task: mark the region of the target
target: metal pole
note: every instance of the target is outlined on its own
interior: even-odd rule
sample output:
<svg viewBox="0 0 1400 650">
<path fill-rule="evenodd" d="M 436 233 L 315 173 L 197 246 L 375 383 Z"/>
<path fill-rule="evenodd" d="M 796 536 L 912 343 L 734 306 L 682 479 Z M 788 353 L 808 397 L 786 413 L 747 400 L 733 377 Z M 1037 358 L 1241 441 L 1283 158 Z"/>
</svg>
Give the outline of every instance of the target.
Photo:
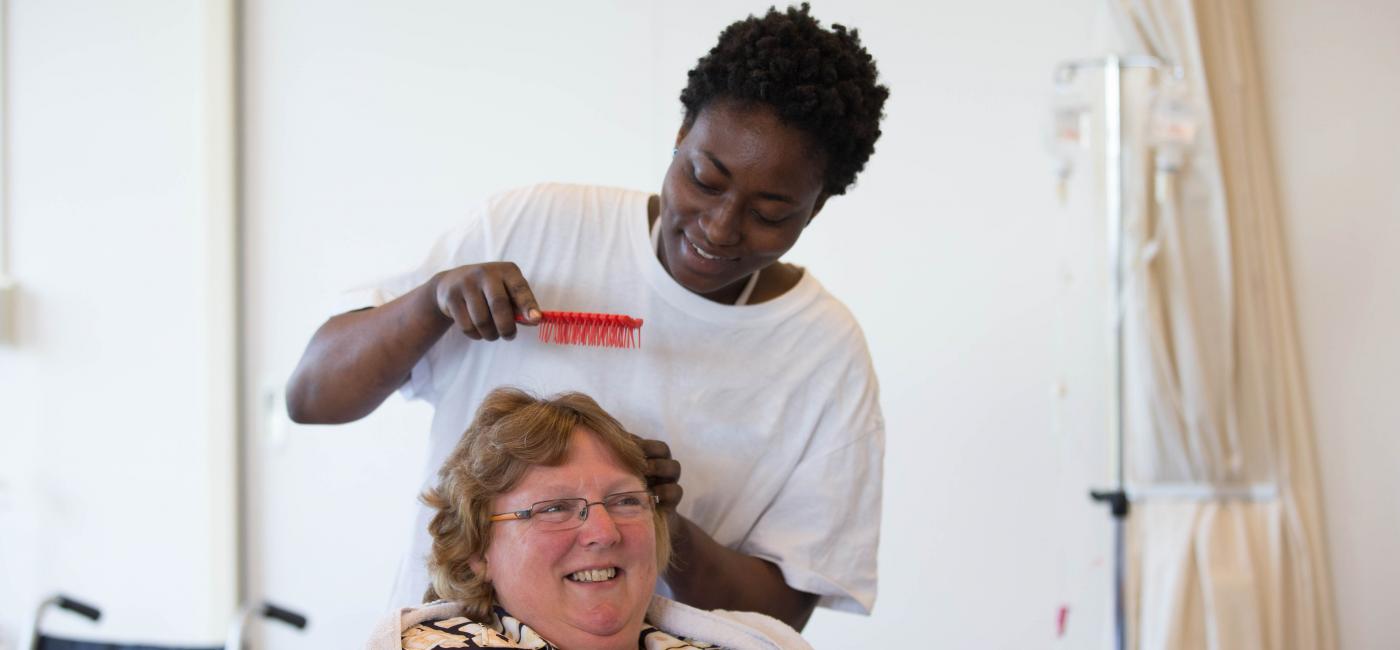
<svg viewBox="0 0 1400 650">
<path fill-rule="evenodd" d="M 1113 341 L 1113 407 L 1111 413 L 1111 428 L 1114 444 L 1115 492 L 1121 495 L 1125 490 L 1124 435 L 1124 318 L 1123 295 L 1124 206 L 1123 165 L 1122 66 L 1117 56 L 1108 56 L 1105 62 L 1106 149 L 1107 153 L 1106 183 L 1111 273 L 1111 325 Z M 1117 650 L 1127 650 L 1125 598 L 1125 513 L 1115 508 L 1113 514 L 1115 566 L 1114 571 L 1114 625 Z"/>
<path fill-rule="evenodd" d="M 1124 439 L 1123 302 L 1124 195 L 1123 174 L 1122 63 L 1117 55 L 1108 55 L 1104 61 L 1105 143 L 1106 166 L 1105 179 L 1110 273 L 1110 324 L 1113 342 L 1112 363 L 1113 406 L 1110 412 L 1110 427 L 1113 442 L 1115 493 L 1121 495 L 1125 488 Z M 1113 508 L 1115 566 L 1114 571 L 1114 617 L 1116 650 L 1126 650 L 1125 578 L 1125 514 Z"/>
<path fill-rule="evenodd" d="M 1056 79 L 1062 81 L 1072 79 L 1076 71 L 1083 69 L 1098 69 L 1103 72 L 1105 137 L 1104 147 L 1105 177 L 1105 211 L 1107 232 L 1110 293 L 1108 307 L 1112 343 L 1110 349 L 1111 382 L 1109 420 L 1114 487 L 1109 490 L 1090 490 L 1091 498 L 1109 506 L 1114 528 L 1114 562 L 1113 583 L 1115 642 L 1116 650 L 1128 650 L 1126 606 L 1126 519 L 1131 505 L 1126 491 L 1125 433 L 1124 304 L 1125 266 L 1125 198 L 1123 136 L 1123 70 L 1136 68 L 1169 70 L 1179 79 L 1184 75 L 1181 69 L 1152 56 L 1111 54 L 1101 59 L 1083 59 L 1061 63 L 1056 69 Z"/>
</svg>

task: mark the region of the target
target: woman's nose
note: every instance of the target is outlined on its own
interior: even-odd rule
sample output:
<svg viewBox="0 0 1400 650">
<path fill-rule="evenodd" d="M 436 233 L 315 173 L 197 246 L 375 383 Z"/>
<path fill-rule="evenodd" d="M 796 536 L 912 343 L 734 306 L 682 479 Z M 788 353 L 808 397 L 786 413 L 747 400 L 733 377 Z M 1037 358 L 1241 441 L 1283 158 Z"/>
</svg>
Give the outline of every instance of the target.
<svg viewBox="0 0 1400 650">
<path fill-rule="evenodd" d="M 708 211 L 702 218 L 700 224 L 702 230 L 710 244 L 722 247 L 735 245 L 741 240 L 740 225 L 741 206 L 737 200 L 727 200 Z"/>
<path fill-rule="evenodd" d="M 600 545 L 607 546 L 617 543 L 621 538 L 621 533 L 612 517 L 601 504 L 590 504 L 589 509 L 579 531 L 579 543 L 585 545 Z"/>
</svg>

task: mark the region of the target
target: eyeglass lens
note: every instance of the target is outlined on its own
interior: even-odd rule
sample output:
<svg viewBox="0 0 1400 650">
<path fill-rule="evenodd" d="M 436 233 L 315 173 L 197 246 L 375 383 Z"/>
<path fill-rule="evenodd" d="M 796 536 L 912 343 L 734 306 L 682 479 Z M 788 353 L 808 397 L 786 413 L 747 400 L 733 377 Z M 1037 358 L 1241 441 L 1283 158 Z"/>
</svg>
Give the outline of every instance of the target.
<svg viewBox="0 0 1400 650">
<path fill-rule="evenodd" d="M 602 505 L 612 519 L 625 521 L 640 518 L 651 511 L 653 501 L 650 494 L 644 491 L 638 491 L 609 495 L 599 502 L 590 502 L 582 498 L 560 499 L 537 503 L 532 506 L 530 519 L 537 525 L 551 530 L 559 530 L 573 528 L 579 526 L 586 520 L 588 508 L 594 505 Z"/>
</svg>

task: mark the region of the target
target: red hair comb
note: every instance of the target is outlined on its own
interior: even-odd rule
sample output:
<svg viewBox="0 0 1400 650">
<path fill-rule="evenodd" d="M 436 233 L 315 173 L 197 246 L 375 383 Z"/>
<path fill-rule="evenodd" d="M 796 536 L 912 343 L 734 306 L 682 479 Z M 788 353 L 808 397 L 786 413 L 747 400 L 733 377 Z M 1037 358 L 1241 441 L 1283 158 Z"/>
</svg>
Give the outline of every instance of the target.
<svg viewBox="0 0 1400 650">
<path fill-rule="evenodd" d="M 622 348 L 640 348 L 640 331 L 643 321 L 626 315 L 576 312 L 542 311 L 539 323 L 539 340 L 547 343 Z M 525 322 L 524 317 L 517 315 L 517 322 Z"/>
</svg>

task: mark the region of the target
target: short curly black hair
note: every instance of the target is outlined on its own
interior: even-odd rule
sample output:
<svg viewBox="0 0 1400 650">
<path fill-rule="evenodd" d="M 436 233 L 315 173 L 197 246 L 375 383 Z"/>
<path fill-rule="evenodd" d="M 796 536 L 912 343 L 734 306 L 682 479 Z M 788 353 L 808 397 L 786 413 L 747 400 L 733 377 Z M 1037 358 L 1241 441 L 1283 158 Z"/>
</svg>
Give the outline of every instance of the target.
<svg viewBox="0 0 1400 650">
<path fill-rule="evenodd" d="M 834 23 L 828 31 L 811 14 L 806 2 L 782 12 L 773 7 L 761 18 L 752 15 L 725 28 L 716 44 L 688 74 L 688 83 L 679 96 L 685 109 L 684 126 L 689 128 L 704 108 L 717 100 L 765 104 L 773 108 L 781 121 L 807 133 L 825 156 L 824 190 L 833 195 L 844 194 L 873 152 L 876 140 L 881 136 L 880 123 L 889 88 L 876 82 L 878 73 L 874 59 L 861 43 L 858 31 Z"/>
</svg>

